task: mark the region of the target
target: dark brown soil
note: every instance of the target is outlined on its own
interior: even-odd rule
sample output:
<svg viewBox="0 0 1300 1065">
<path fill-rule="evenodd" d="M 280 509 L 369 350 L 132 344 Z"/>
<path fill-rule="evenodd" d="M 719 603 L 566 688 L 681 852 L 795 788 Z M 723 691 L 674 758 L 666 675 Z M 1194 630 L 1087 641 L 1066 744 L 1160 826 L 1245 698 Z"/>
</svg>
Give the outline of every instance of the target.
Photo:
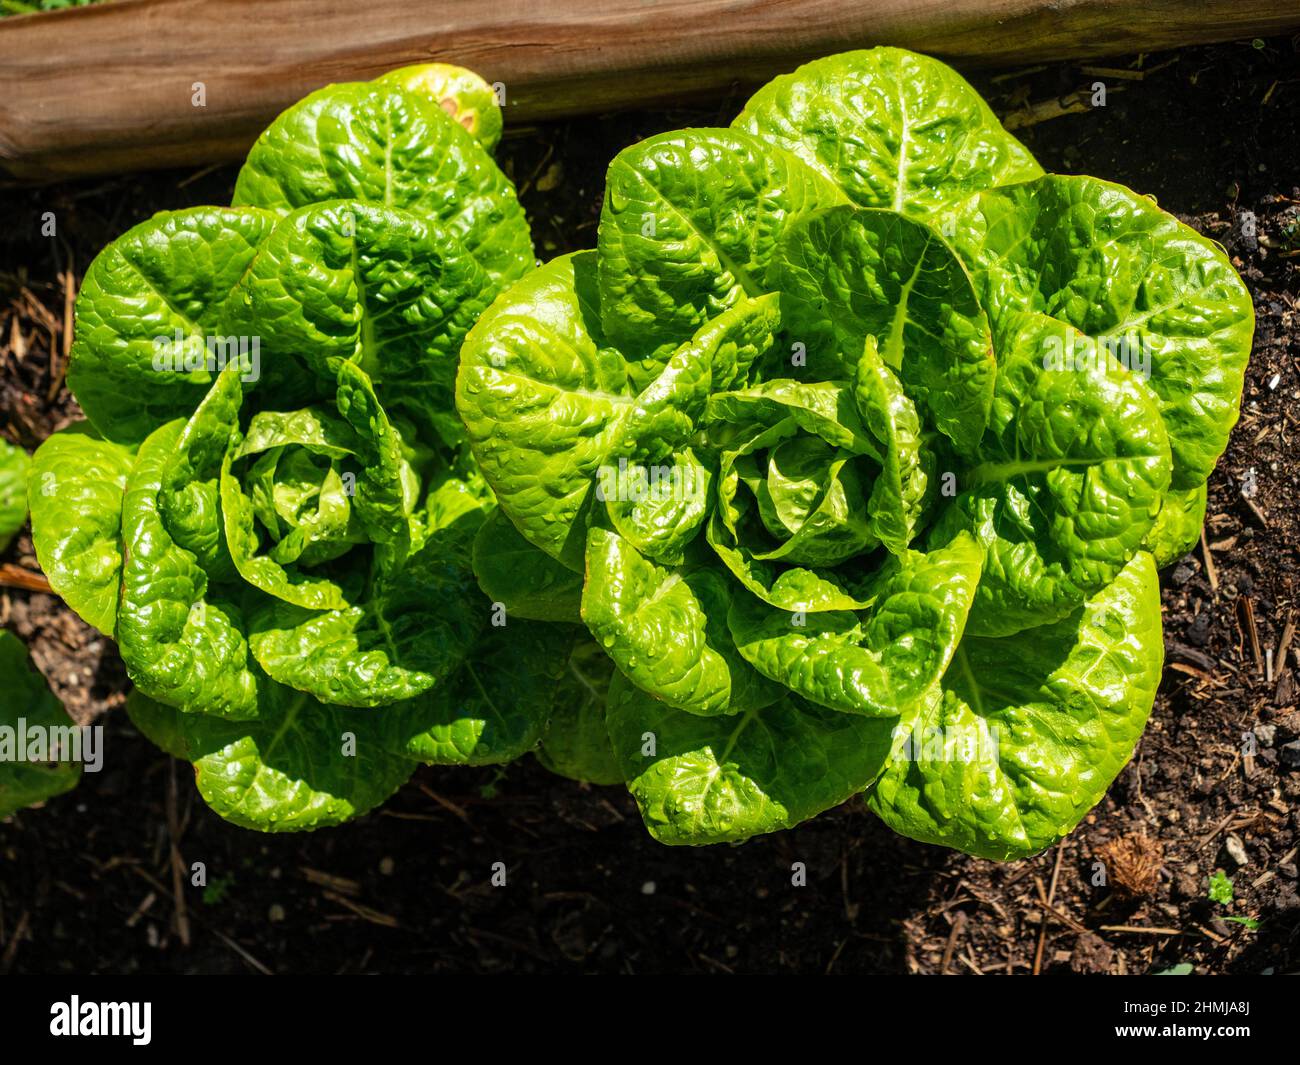
<svg viewBox="0 0 1300 1065">
<path fill-rule="evenodd" d="M 1035 859 L 999 866 L 895 837 L 854 801 L 799 828 L 736 847 L 672 850 L 650 841 L 622 789 L 592 789 L 550 776 L 530 759 L 500 770 L 424 770 L 380 812 L 341 829 L 294 837 L 264 837 L 225 825 L 198 800 L 187 773 L 135 734 L 121 712 L 107 713 L 107 766 L 75 791 L 0 825 L 0 972 L 736 971 L 1141 973 L 1186 963 L 1202 974 L 1300 969 L 1300 897 L 1296 896 L 1300 771 L 1281 749 L 1300 738 L 1295 676 L 1297 644 L 1286 633 L 1297 612 L 1300 470 L 1292 447 L 1300 401 L 1300 70 L 1296 41 L 1271 39 L 1105 64 L 1146 74 L 1140 81 L 1066 65 L 977 78 L 1001 115 L 1107 83 L 1107 105 L 1018 130 L 1048 169 L 1105 176 L 1147 193 L 1229 249 L 1254 294 L 1259 326 L 1239 425 L 1211 486 L 1206 545 L 1164 575 L 1167 670 L 1149 731 L 1106 799 L 1062 845 Z M 227 200 L 234 168 L 146 176 L 0 193 L 0 433 L 30 448 L 76 413 L 61 379 L 65 284 L 109 238 L 158 209 Z M 516 131 L 502 147 L 545 256 L 593 244 L 604 165 L 621 146 L 664 128 L 725 123 L 744 96 L 739 92 L 711 111 L 629 114 Z M 126 683 L 112 644 L 90 632 L 51 596 L 0 587 L 0 621 L 33 645 L 37 662 L 80 720 L 117 708 Z M 1221 867 L 1234 877 L 1235 900 L 1227 906 L 1207 898 L 1207 878 Z M 29 539 L 23 536 L 2 561 L 35 570 Z M 43 211 L 58 218 L 58 238 L 39 236 Z M 191 888 L 188 870 L 204 862 L 209 886 Z M 807 863 L 807 886 L 792 884 L 794 862 Z M 506 886 L 489 882 L 495 862 L 506 864 Z M 1255 753 L 1243 756 L 1242 733 L 1254 732 Z"/>
</svg>

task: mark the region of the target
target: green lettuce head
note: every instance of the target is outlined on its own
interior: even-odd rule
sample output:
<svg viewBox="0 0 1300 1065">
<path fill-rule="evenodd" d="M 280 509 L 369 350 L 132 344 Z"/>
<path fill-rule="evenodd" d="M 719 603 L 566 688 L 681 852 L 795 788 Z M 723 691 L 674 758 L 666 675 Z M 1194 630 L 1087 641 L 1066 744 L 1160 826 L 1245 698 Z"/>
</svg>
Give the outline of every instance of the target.
<svg viewBox="0 0 1300 1065">
<path fill-rule="evenodd" d="M 160 214 L 116 239 L 91 264 L 79 296 L 68 380 L 89 421 L 53 437 L 36 453 L 29 479 L 36 549 L 52 585 L 83 618 L 116 640 L 135 688 L 128 707 L 137 726 L 166 750 L 194 762 L 200 794 L 221 816 L 252 829 L 293 830 L 338 823 L 378 805 L 420 764 L 507 761 L 537 744 L 571 641 L 566 630 L 521 620 L 501 629 L 473 577 L 473 542 L 494 507 L 452 408 L 459 344 L 481 310 L 534 267 L 529 231 L 511 185 L 473 133 L 500 131 L 494 100 L 474 98 L 477 124 L 446 105 L 481 83 L 469 72 L 440 69 L 321 89 L 285 112 L 259 137 L 238 177 L 233 204 Z"/>
<path fill-rule="evenodd" d="M 610 164 L 596 250 L 558 258 L 509 287 L 481 317 L 463 345 L 455 398 L 474 455 L 501 508 L 477 535 L 522 541 L 511 557 L 516 582 L 495 581 L 507 606 L 544 620 L 582 620 L 613 666 L 607 680 L 585 657 L 592 696 L 550 724 L 542 759 L 568 775 L 603 781 L 615 766 L 656 839 L 686 845 L 738 840 L 793 825 L 857 794 L 899 833 L 1000 860 L 1036 853 L 1073 829 L 1132 754 L 1153 702 L 1163 660 L 1156 566 L 1182 554 L 1198 534 L 1206 481 L 1235 421 L 1254 322 L 1249 296 L 1221 250 L 1130 190 L 1092 178 L 1046 175 L 965 81 L 936 60 L 882 47 L 817 60 L 759 90 L 728 129 L 687 129 L 653 137 L 624 151 Z"/>
</svg>

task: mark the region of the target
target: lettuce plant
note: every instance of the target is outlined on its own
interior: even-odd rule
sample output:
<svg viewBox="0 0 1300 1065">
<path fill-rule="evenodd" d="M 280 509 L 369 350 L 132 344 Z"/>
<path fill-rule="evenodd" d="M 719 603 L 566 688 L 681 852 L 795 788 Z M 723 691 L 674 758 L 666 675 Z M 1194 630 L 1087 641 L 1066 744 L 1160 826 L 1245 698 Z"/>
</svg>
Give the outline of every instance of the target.
<svg viewBox="0 0 1300 1065">
<path fill-rule="evenodd" d="M 341 822 L 382 802 L 423 762 L 475 764 L 508 760 L 537 745 L 572 640 L 564 629 L 523 621 L 502 629 L 472 575 L 472 545 L 493 504 L 453 411 L 452 389 L 461 339 L 495 295 L 534 267 L 529 231 L 512 187 L 483 146 L 500 134 L 492 90 L 468 71 L 441 66 L 400 70 L 371 83 L 333 84 L 283 112 L 258 139 L 238 176 L 233 205 L 162 213 L 126 232 L 93 260 L 79 294 L 68 380 L 89 421 L 48 439 L 35 456 L 29 480 L 37 554 L 53 587 L 85 620 L 116 639 L 134 688 L 128 708 L 137 727 L 166 750 L 195 764 L 199 792 L 218 813 L 239 825 L 266 830 L 304 829 Z"/>
<path fill-rule="evenodd" d="M 760 89 L 728 129 L 688 129 L 653 137 L 621 152 L 609 168 L 596 249 L 561 257 L 512 285 L 481 317 L 463 345 L 455 398 L 474 454 L 501 507 L 479 531 L 480 542 L 519 539 L 508 582 L 480 566 L 483 587 L 517 616 L 584 622 L 610 662 L 603 672 L 586 659 L 589 698 L 570 700 L 542 747 L 564 752 L 563 772 L 596 780 L 622 776 L 654 837 L 673 845 L 735 841 L 795 824 L 863 791 L 872 811 L 901 834 L 1001 860 L 1037 852 L 1070 831 L 1098 800 L 1131 755 L 1152 706 L 1163 662 L 1157 567 L 1182 554 L 1200 531 L 1207 479 L 1235 422 L 1253 327 L 1252 301 L 1221 250 L 1135 192 L 1092 177 L 1047 175 L 964 80 L 938 61 L 883 47 L 821 59 Z"/>
<path fill-rule="evenodd" d="M 0 439 L 0 554 L 7 550 L 16 534 L 26 522 L 28 513 L 27 500 L 26 478 L 30 463 L 29 458 L 25 451 Z"/>
<path fill-rule="evenodd" d="M 49 689 L 43 677 L 31 666 L 25 647 L 19 639 L 7 630 L 0 629 L 0 686 L 6 694 L 0 706 L 0 818 L 5 818 L 18 810 L 71 790 L 79 782 L 82 769 L 81 763 L 65 756 L 64 742 L 75 727 L 63 706 Z"/>
</svg>

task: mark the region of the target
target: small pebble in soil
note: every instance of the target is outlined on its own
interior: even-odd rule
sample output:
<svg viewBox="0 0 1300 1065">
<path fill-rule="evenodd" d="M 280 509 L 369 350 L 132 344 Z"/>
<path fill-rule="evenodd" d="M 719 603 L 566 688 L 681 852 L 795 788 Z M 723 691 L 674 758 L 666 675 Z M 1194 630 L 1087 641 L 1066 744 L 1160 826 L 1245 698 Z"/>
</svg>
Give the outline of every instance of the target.
<svg viewBox="0 0 1300 1065">
<path fill-rule="evenodd" d="M 1249 859 L 1243 843 L 1240 838 L 1234 835 L 1228 835 L 1224 844 L 1224 851 L 1228 857 L 1237 867 L 1248 865 Z"/>
<path fill-rule="evenodd" d="M 276 903 L 270 906 L 268 912 L 268 920 L 274 923 L 282 922 L 286 916 L 286 912 L 284 908 L 281 904 Z"/>
<path fill-rule="evenodd" d="M 386 856 L 381 859 L 379 866 L 379 872 L 385 876 L 391 876 L 395 869 L 395 861 L 390 857 Z"/>
<path fill-rule="evenodd" d="M 645 881 L 641 887 L 641 893 L 648 896 L 656 893 L 656 883 L 653 881 Z"/>
<path fill-rule="evenodd" d="M 1300 740 L 1296 740 L 1283 745 L 1280 751 L 1282 761 L 1287 765 L 1293 767 L 1300 767 Z"/>
<path fill-rule="evenodd" d="M 1259 746 L 1266 748 L 1271 747 L 1274 743 L 1276 732 L 1276 726 L 1271 724 L 1260 724 L 1255 726 L 1254 731 L 1255 738 Z"/>
</svg>

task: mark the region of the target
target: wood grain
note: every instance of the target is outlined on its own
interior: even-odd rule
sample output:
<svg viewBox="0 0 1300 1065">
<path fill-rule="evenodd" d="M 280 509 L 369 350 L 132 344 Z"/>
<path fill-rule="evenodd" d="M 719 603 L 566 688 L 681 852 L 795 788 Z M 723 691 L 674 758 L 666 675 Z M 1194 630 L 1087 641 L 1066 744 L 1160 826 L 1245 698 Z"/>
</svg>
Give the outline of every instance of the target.
<svg viewBox="0 0 1300 1065">
<path fill-rule="evenodd" d="M 332 81 L 367 79 L 399 65 L 430 60 L 457 61 L 506 86 L 508 123 L 680 101 L 754 84 L 814 56 L 881 43 L 910 47 L 971 66 L 1111 55 L 1283 32 L 1300 27 L 1300 4 L 1293 0 L 378 0 L 121 0 L 100 6 L 0 20 L 0 166 L 23 179 L 35 180 L 239 158 L 272 116 L 306 93 Z M 196 81 L 206 88 L 206 107 L 191 103 Z"/>
</svg>

